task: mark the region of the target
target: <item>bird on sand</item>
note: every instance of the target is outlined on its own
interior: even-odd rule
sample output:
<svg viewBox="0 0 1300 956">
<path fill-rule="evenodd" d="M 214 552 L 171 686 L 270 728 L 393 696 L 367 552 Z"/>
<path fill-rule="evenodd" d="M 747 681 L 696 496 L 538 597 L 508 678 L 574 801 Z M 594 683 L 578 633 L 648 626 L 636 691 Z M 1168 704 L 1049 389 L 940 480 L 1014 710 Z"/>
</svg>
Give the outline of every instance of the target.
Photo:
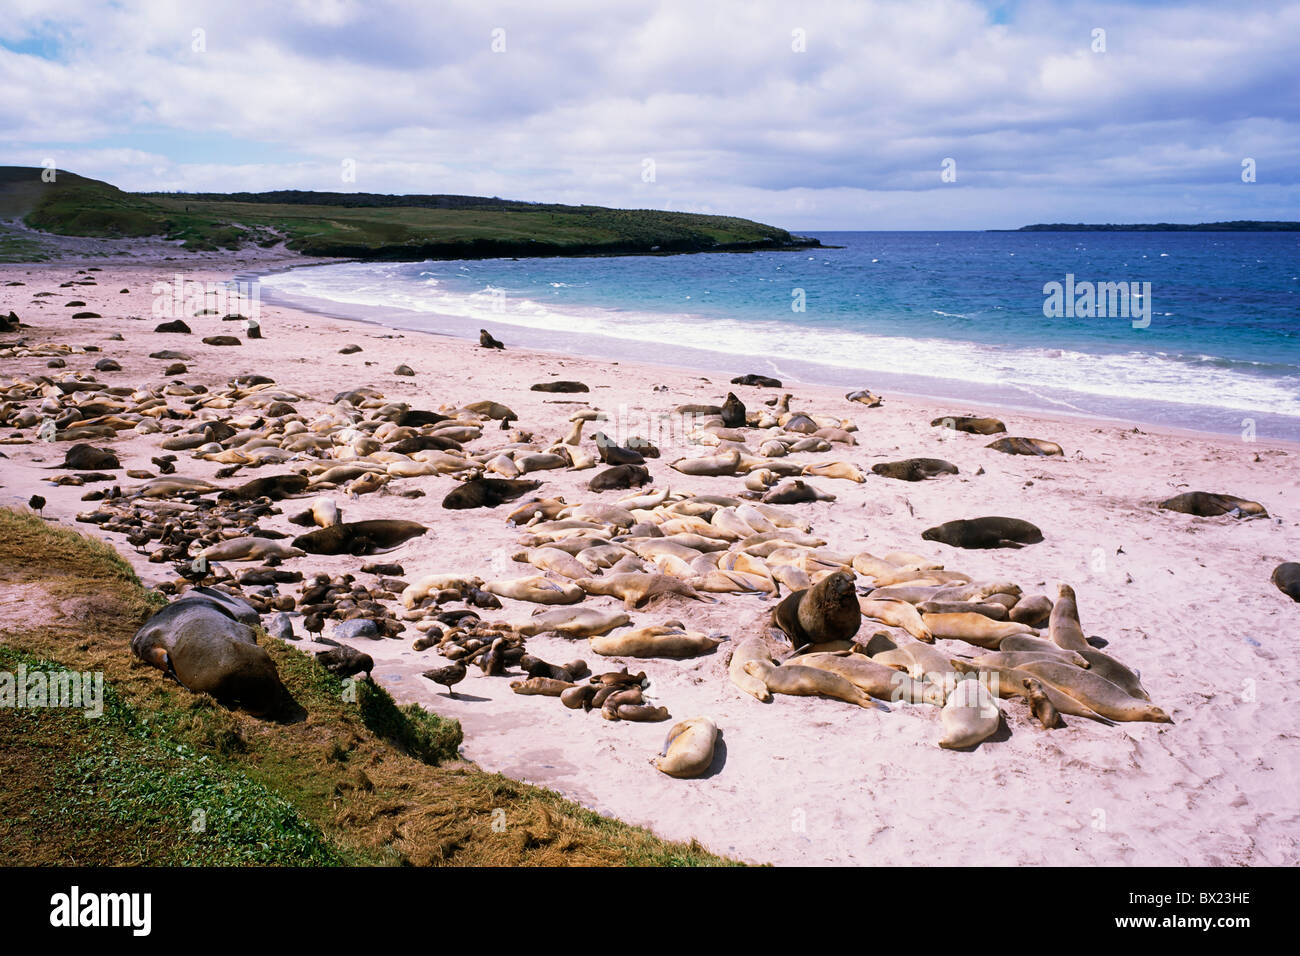
<svg viewBox="0 0 1300 956">
<path fill-rule="evenodd" d="M 456 697 L 453 686 L 465 678 L 467 671 L 466 664 L 459 662 L 455 662 L 447 666 L 423 672 L 422 676 L 434 682 L 447 687 L 449 696 Z"/>
</svg>

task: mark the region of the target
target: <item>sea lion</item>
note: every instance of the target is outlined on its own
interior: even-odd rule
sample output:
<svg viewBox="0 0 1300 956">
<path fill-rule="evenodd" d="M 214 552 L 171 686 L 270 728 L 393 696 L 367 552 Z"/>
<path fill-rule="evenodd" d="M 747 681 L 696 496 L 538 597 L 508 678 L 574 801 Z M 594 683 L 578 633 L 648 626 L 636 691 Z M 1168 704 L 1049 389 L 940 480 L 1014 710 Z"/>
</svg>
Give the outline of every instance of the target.
<svg viewBox="0 0 1300 956">
<path fill-rule="evenodd" d="M 782 387 L 781 381 L 770 377 L 752 373 L 733 378 L 730 383 L 734 385 L 743 385 L 757 387 L 763 387 L 778 388 Z"/>
<path fill-rule="evenodd" d="M 643 486 L 650 483 L 652 479 L 647 468 L 642 465 L 626 464 L 610 467 L 596 475 L 588 484 L 589 491 L 600 492 L 611 490 L 621 490 Z"/>
<path fill-rule="evenodd" d="M 1027 662 L 1039 660 L 1056 660 L 1083 668 L 1090 666 L 1086 658 L 1080 655 L 1057 648 L 1055 653 L 1048 653 L 1038 650 L 1024 650 L 1008 651 L 1000 649 L 974 658 L 970 663 L 979 667 L 997 667 L 1014 669 Z"/>
<path fill-rule="evenodd" d="M 743 428 L 746 423 L 746 407 L 733 393 L 729 392 L 721 408 L 722 425 L 727 428 Z"/>
<path fill-rule="evenodd" d="M 486 329 L 481 329 L 479 339 L 480 347 L 499 350 L 504 350 L 505 347 L 503 343 L 495 338 Z"/>
<path fill-rule="evenodd" d="M 892 702 L 927 703 L 942 703 L 942 691 L 927 682 L 912 679 L 909 675 L 859 654 L 845 652 L 805 654 L 793 659 L 800 665 L 822 669 L 839 675 L 875 698 Z"/>
<path fill-rule="evenodd" d="M 266 497 L 278 502 L 289 496 L 301 493 L 307 489 L 309 481 L 306 476 L 297 474 L 286 474 L 256 478 L 233 489 L 227 489 L 221 493 L 220 498 L 251 501 L 261 497 Z"/>
<path fill-rule="evenodd" d="M 1147 701 L 1152 699 L 1141 683 L 1139 674 L 1113 657 L 1095 649 L 1089 649 L 1078 652 L 1086 662 L 1089 670 L 1114 684 L 1130 696 Z"/>
<path fill-rule="evenodd" d="M 773 623 L 787 635 L 795 647 L 811 643 L 821 643 L 852 638 L 860 628 L 862 614 L 854 586 L 854 576 L 850 572 L 839 571 L 825 577 L 810 589 L 795 592 L 786 597 L 773 611 Z"/>
<path fill-rule="evenodd" d="M 741 455 L 735 449 L 718 455 L 693 458 L 681 458 L 670 463 L 670 467 L 684 474 L 705 477 L 718 477 L 735 475 L 741 464 Z"/>
<path fill-rule="evenodd" d="M 923 614 L 942 614 L 973 613 L 982 615 L 996 621 L 1006 620 L 1008 615 L 1007 607 L 999 603 L 955 602 L 927 601 L 916 605 L 916 610 Z"/>
<path fill-rule="evenodd" d="M 945 702 L 940 716 L 946 732 L 939 742 L 939 746 L 945 749 L 961 749 L 974 747 L 993 734 L 999 727 L 1002 715 L 996 700 L 979 679 L 966 679 L 958 681 Z"/>
<path fill-rule="evenodd" d="M 1024 678 L 1022 683 L 1026 691 L 1026 698 L 1031 712 L 1040 722 L 1044 729 L 1050 730 L 1063 726 L 1063 720 L 1048 696 L 1041 682 L 1032 678 Z"/>
<path fill-rule="evenodd" d="M 806 476 L 823 477 L 849 480 L 858 483 L 863 483 L 866 479 L 862 472 L 856 466 L 844 461 L 835 461 L 805 465 L 801 474 Z"/>
<path fill-rule="evenodd" d="M 941 426 L 951 429 L 974 434 L 987 435 L 1005 432 L 1007 427 L 1002 422 L 994 418 L 985 418 L 966 416 L 945 416 L 931 421 L 930 425 L 934 427 Z"/>
<path fill-rule="evenodd" d="M 811 485 L 799 480 L 795 479 L 783 483 L 762 496 L 761 502 L 767 504 L 793 504 L 820 501 L 836 501 L 836 495 L 822 492 Z"/>
<path fill-rule="evenodd" d="M 956 466 L 944 460 L 932 458 L 912 458 L 898 461 L 878 463 L 872 466 L 872 472 L 881 476 L 911 482 L 916 482 L 936 477 L 943 474 L 958 474 L 959 470 Z"/>
<path fill-rule="evenodd" d="M 122 467 L 117 455 L 109 450 L 96 448 L 88 444 L 80 443 L 72 445 L 66 452 L 64 462 L 57 467 L 82 471 L 99 470 L 114 470 Z"/>
<path fill-rule="evenodd" d="M 654 572 L 646 573 L 609 573 L 599 578 L 582 578 L 575 583 L 588 594 L 611 596 L 622 599 L 628 609 L 640 607 L 650 600 L 665 595 L 679 595 L 702 601 L 711 600 L 702 595 L 689 584 L 669 575 Z"/>
<path fill-rule="evenodd" d="M 567 580 L 561 581 L 540 575 L 506 580 L 490 581 L 482 584 L 482 590 L 502 597 L 548 605 L 579 603 L 585 596 L 583 589 L 578 583 Z"/>
<path fill-rule="evenodd" d="M 975 676 L 1000 698 L 1019 697 L 1028 699 L 1028 690 L 1023 683 L 1027 679 L 1037 679 L 1032 675 L 1019 669 L 996 666 L 977 666 L 971 662 L 954 659 L 949 663 L 954 672 Z M 1044 693 L 1057 711 L 1066 715 L 1083 717 L 1105 723 L 1112 723 L 1108 719 L 1048 682 L 1040 682 Z"/>
<path fill-rule="evenodd" d="M 206 559 L 210 562 L 221 561 L 240 561 L 263 560 L 271 557 L 282 559 L 302 556 L 308 553 L 296 545 L 292 545 L 280 540 L 255 536 L 246 536 L 223 540 L 201 550 L 198 556 Z"/>
<path fill-rule="evenodd" d="M 1053 604 L 1051 600 L 1045 595 L 1022 595 L 1016 603 L 1012 606 L 1007 614 L 1008 619 L 1012 621 L 1025 624 L 1033 628 L 1040 628 L 1048 625 Z"/>
<path fill-rule="evenodd" d="M 587 638 L 607 633 L 630 622 L 628 615 L 623 610 L 605 610 L 577 607 L 564 607 L 546 611 L 537 611 L 527 622 L 514 626 L 517 632 L 526 637 L 552 632 L 566 637 Z"/>
<path fill-rule="evenodd" d="M 985 447 L 1007 454 L 1047 457 L 1052 456 L 1063 456 L 1063 449 L 1059 444 L 1041 439 L 1018 437 L 1003 437 L 989 444 Z"/>
<path fill-rule="evenodd" d="M 937 541 L 956 547 L 969 549 L 1018 548 L 1043 541 L 1042 531 L 1030 522 L 1019 519 L 995 516 L 950 521 L 926 530 L 921 535 L 924 540 Z"/>
<path fill-rule="evenodd" d="M 1062 648 L 1050 640 L 1040 637 L 1023 634 L 1005 638 L 998 649 L 999 653 L 1017 653 L 1024 652 L 1042 656 L 1056 657 L 1080 667 L 1088 667 L 1086 658 L 1079 652 Z"/>
<path fill-rule="evenodd" d="M 712 652 L 723 641 L 698 632 L 688 631 L 679 625 L 666 624 L 649 626 L 607 635 L 597 636 L 590 639 L 591 650 L 603 656 L 647 658 L 684 658 Z"/>
<path fill-rule="evenodd" d="M 1300 563 L 1287 562 L 1278 565 L 1271 574 L 1271 581 L 1276 587 L 1294 601 L 1300 602 Z"/>
<path fill-rule="evenodd" d="M 1259 503 L 1230 495 L 1201 492 L 1187 492 L 1173 497 L 1159 503 L 1161 509 L 1204 517 L 1214 517 L 1224 515 L 1235 517 L 1268 517 L 1268 511 Z"/>
<path fill-rule="evenodd" d="M 767 641 L 760 637 L 750 637 L 741 642 L 731 653 L 728 665 L 728 674 L 732 683 L 743 691 L 763 702 L 770 702 L 772 695 L 763 681 L 747 672 L 744 668 L 749 661 L 761 661 L 769 664 L 773 662 L 771 648 Z"/>
<path fill-rule="evenodd" d="M 863 614 L 878 621 L 903 629 L 917 640 L 930 644 L 934 643 L 934 635 L 926 625 L 921 614 L 916 607 L 906 601 L 892 600 L 877 600 L 873 598 L 859 598 L 858 603 Z"/>
<path fill-rule="evenodd" d="M 513 501 L 530 491 L 536 490 L 541 484 L 536 480 L 512 480 L 475 477 L 464 482 L 447 494 L 440 505 L 446 510 L 461 510 L 477 508 L 493 508 L 507 502 Z"/>
<path fill-rule="evenodd" d="M 883 400 L 880 396 L 867 389 L 861 389 L 846 394 L 845 398 L 850 401 L 861 403 L 869 407 L 877 407 L 881 405 Z"/>
<path fill-rule="evenodd" d="M 522 681 L 511 681 L 510 686 L 515 694 L 540 696 L 559 697 L 567 690 L 576 686 L 571 682 L 562 681 L 544 677 L 533 677 Z"/>
<path fill-rule="evenodd" d="M 1014 634 L 1035 633 L 1027 625 L 1006 621 L 997 621 L 980 614 L 967 612 L 951 614 L 922 614 L 922 622 L 936 638 L 959 639 L 981 647 L 997 649 L 1003 639 Z"/>
<path fill-rule="evenodd" d="M 839 700 L 866 708 L 881 708 L 879 704 L 855 685 L 839 675 L 818 668 L 796 665 L 784 665 L 778 666 L 759 660 L 749 660 L 744 666 L 746 673 L 761 680 L 771 693 L 799 696 L 820 696 Z"/>
<path fill-rule="evenodd" d="M 657 769 L 670 776 L 683 779 L 696 777 L 707 771 L 713 760 L 718 727 L 710 718 L 698 717 L 679 722 L 670 729 L 659 755 L 653 762 Z"/>
<path fill-rule="evenodd" d="M 1072 587 L 1063 583 L 1059 587 L 1059 596 L 1049 615 L 1049 638 L 1059 647 L 1082 654 L 1086 650 L 1094 649 L 1087 642 L 1080 623 L 1076 596 Z"/>
<path fill-rule="evenodd" d="M 294 546 L 308 553 L 332 555 L 349 554 L 358 556 L 375 554 L 394 549 L 410 539 L 425 534 L 428 528 L 416 522 L 396 519 L 375 519 L 366 521 L 338 523 L 294 538 Z"/>
<path fill-rule="evenodd" d="M 1030 674 L 1045 684 L 1056 688 L 1102 716 L 1114 721 L 1147 721 L 1161 723 L 1174 723 L 1163 710 L 1148 701 L 1133 697 L 1108 680 L 1092 672 L 1054 661 L 1042 660 L 1022 665 L 1021 672 Z"/>
<path fill-rule="evenodd" d="M 589 392 L 589 387 L 582 382 L 574 381 L 558 380 L 534 384 L 530 387 L 531 391 L 554 393 L 584 393 Z"/>
<path fill-rule="evenodd" d="M 180 684 L 195 693 L 208 693 L 227 707 L 239 707 L 256 716 L 266 716 L 278 710 L 289 699 L 273 662 L 262 647 L 257 646 L 254 630 L 237 618 L 257 620 L 257 612 L 244 601 L 229 595 L 218 595 L 206 589 L 196 589 L 153 614 L 133 637 L 131 646 L 135 656 L 175 677 Z"/>
</svg>

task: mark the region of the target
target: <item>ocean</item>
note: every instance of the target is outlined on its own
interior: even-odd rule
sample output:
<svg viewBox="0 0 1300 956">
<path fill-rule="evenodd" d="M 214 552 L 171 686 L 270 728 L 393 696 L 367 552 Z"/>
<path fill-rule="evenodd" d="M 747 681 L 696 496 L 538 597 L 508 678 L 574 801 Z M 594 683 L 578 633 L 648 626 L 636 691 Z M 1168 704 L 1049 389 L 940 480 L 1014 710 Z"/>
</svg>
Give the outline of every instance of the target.
<svg viewBox="0 0 1300 956">
<path fill-rule="evenodd" d="M 754 371 L 786 380 L 930 396 L 969 402 L 1273 439 L 1300 440 L 1300 234 L 1155 232 L 812 232 L 829 248 L 759 253 L 340 264 L 297 268 L 261 277 L 262 298 L 400 327 L 474 338 L 482 327 L 514 346 L 691 367 L 731 376 Z M 1049 282 L 1083 295 L 1088 283 L 1122 283 L 1135 294 L 1123 315 L 1115 292 L 1098 297 L 1104 316 L 1045 307 Z"/>
</svg>

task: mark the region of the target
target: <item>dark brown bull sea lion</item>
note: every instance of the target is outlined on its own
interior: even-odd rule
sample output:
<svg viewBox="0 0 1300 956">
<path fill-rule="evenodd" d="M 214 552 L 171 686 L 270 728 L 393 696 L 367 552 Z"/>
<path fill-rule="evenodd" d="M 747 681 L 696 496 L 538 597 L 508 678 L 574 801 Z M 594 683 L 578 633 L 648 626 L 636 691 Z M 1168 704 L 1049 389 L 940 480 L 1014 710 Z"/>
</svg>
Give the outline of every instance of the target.
<svg viewBox="0 0 1300 956">
<path fill-rule="evenodd" d="M 336 555 L 340 554 L 369 555 L 394 548 L 412 538 L 425 534 L 428 528 L 416 522 L 393 519 L 376 519 L 356 522 L 347 522 L 319 529 L 294 538 L 294 546 L 309 553 Z"/>
<path fill-rule="evenodd" d="M 778 388 L 782 387 L 782 382 L 777 379 L 766 376 L 751 373 L 733 378 L 730 384 L 737 385 L 744 385 L 756 387 L 763 387 Z"/>
<path fill-rule="evenodd" d="M 944 416 L 931 421 L 931 427 L 941 426 L 959 431 L 976 434 L 987 435 L 1006 432 L 1006 428 L 1004 423 L 994 418 L 984 418 L 965 416 Z"/>
<path fill-rule="evenodd" d="M 925 530 L 922 534 L 923 540 L 938 541 L 954 547 L 970 549 L 1015 548 L 1043 541 L 1042 531 L 1030 522 L 1019 519 L 996 516 L 979 518 L 954 520 Z"/>
<path fill-rule="evenodd" d="M 795 647 L 850 639 L 858 632 L 861 622 L 861 612 L 854 586 L 854 576 L 848 572 L 839 571 L 825 577 L 812 588 L 796 591 L 787 596 L 773 611 L 773 622 L 788 636 Z"/>
<path fill-rule="evenodd" d="M 985 447 L 1007 454 L 1035 456 L 1063 456 L 1063 450 L 1059 444 L 1041 439 L 1018 437 L 1003 437 L 992 442 Z"/>
<path fill-rule="evenodd" d="M 502 342 L 496 339 L 485 329 L 480 329 L 480 346 L 486 348 L 504 350 L 505 346 Z"/>
<path fill-rule="evenodd" d="M 624 464 L 611 467 L 596 475 L 588 485 L 590 491 L 600 492 L 608 490 L 619 490 L 637 487 L 650 483 L 651 479 L 648 469 L 642 465 L 630 464 Z"/>
<path fill-rule="evenodd" d="M 931 458 L 914 458 L 897 461 L 879 463 L 871 467 L 875 474 L 900 480 L 916 482 L 944 474 L 958 474 L 959 470 L 956 466 L 944 460 Z"/>
<path fill-rule="evenodd" d="M 151 616 L 133 637 L 132 650 L 137 657 L 175 677 L 180 684 L 195 693 L 209 693 L 225 706 L 239 707 L 258 717 L 274 713 L 289 697 L 267 652 L 257 645 L 251 625 L 258 621 L 257 611 L 241 599 L 205 588 L 196 588 Z"/>
<path fill-rule="evenodd" d="M 1269 517 L 1266 509 L 1259 503 L 1230 495 L 1201 492 L 1187 492 L 1168 499 L 1158 504 L 1161 509 L 1204 517 L 1213 517 L 1223 515 L 1230 515 L 1236 517 Z"/>
<path fill-rule="evenodd" d="M 479 477 L 467 480 L 447 494 L 442 503 L 442 508 L 450 510 L 461 510 L 484 507 L 491 508 L 507 502 L 513 501 L 524 494 L 540 487 L 540 482 L 529 480 L 496 479 Z"/>
</svg>

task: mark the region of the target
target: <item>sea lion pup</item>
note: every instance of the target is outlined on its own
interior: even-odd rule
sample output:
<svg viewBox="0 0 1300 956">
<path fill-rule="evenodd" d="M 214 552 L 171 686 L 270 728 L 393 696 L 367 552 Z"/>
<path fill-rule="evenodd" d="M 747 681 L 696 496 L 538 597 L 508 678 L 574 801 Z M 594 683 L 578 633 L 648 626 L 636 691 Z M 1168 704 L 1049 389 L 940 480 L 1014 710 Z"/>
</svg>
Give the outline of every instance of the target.
<svg viewBox="0 0 1300 956">
<path fill-rule="evenodd" d="M 363 672 L 368 680 L 373 680 L 372 675 L 374 662 L 371 656 L 346 645 L 340 645 L 316 652 L 315 658 L 328 672 L 345 679 Z"/>
<path fill-rule="evenodd" d="M 660 625 L 653 625 L 622 632 L 592 637 L 590 641 L 591 650 L 602 656 L 644 658 L 684 658 L 712 652 L 723 640 L 698 632 L 688 631 L 676 622 Z"/>
<path fill-rule="evenodd" d="M 883 400 L 880 396 L 867 389 L 859 389 L 845 395 L 846 400 L 863 404 L 869 407 L 877 407 L 881 405 Z"/>
<path fill-rule="evenodd" d="M 924 540 L 937 541 L 955 547 L 971 549 L 1018 548 L 1043 541 L 1042 531 L 1030 522 L 1019 519 L 996 516 L 969 519 L 953 520 L 926 530 L 921 534 Z"/>
<path fill-rule="evenodd" d="M 974 747 L 993 734 L 999 727 L 1002 715 L 996 700 L 980 680 L 970 678 L 958 681 L 945 702 L 940 716 L 946 733 L 939 742 L 940 747 L 946 749 L 961 749 Z"/>
<path fill-rule="evenodd" d="M 1091 669 L 1085 670 L 1052 660 L 1041 660 L 1022 664 L 1018 671 L 1028 674 L 1066 694 L 1102 716 L 1115 721 L 1146 721 L 1162 723 L 1174 723 L 1163 710 L 1147 701 L 1132 696 L 1110 681 L 1094 673 Z"/>
<path fill-rule="evenodd" d="M 1271 574 L 1271 581 L 1276 587 L 1294 601 L 1300 602 L 1300 563 L 1287 562 L 1278 565 Z"/>
<path fill-rule="evenodd" d="M 569 607 L 546 611 L 536 610 L 531 619 L 521 625 L 515 625 L 515 630 L 521 635 L 527 637 L 545 633 L 554 633 L 573 638 L 587 638 L 607 633 L 630 622 L 629 616 L 623 610 L 602 610 L 591 608 Z"/>
<path fill-rule="evenodd" d="M 505 347 L 503 343 L 495 338 L 486 329 L 481 329 L 479 339 L 480 347 L 499 350 L 504 350 Z"/>
<path fill-rule="evenodd" d="M 772 649 L 767 640 L 761 637 L 749 637 L 731 651 L 728 667 L 728 674 L 731 682 L 741 690 L 762 702 L 770 701 L 772 696 L 765 683 L 745 670 L 745 665 L 752 660 L 772 664 L 773 660 Z"/>
<path fill-rule="evenodd" d="M 492 508 L 517 499 L 527 492 L 535 490 L 540 487 L 540 482 L 533 480 L 512 480 L 475 477 L 464 482 L 447 494 L 440 505 L 446 510 L 461 510 L 477 508 Z"/>
<path fill-rule="evenodd" d="M 617 573 L 607 574 L 599 578 L 584 578 L 575 582 L 580 589 L 591 595 L 602 595 L 620 598 L 628 609 L 640 607 L 650 600 L 665 595 L 679 595 L 702 601 L 712 601 L 686 582 L 662 573 L 651 572 L 647 573 Z"/>
<path fill-rule="evenodd" d="M 588 489 L 594 492 L 602 492 L 610 490 L 623 490 L 643 486 L 652 482 L 648 469 L 644 465 L 624 464 L 610 467 L 596 475 L 588 484 Z"/>
<path fill-rule="evenodd" d="M 912 482 L 920 481 L 946 474 L 958 474 L 959 470 L 956 466 L 942 459 L 928 458 L 912 458 L 896 461 L 878 463 L 872 466 L 872 472 L 883 477 Z"/>
<path fill-rule="evenodd" d="M 579 603 L 585 597 L 583 589 L 577 582 L 567 580 L 561 581 L 540 575 L 506 580 L 490 581 L 483 584 L 481 589 L 492 594 L 513 599 L 548 605 Z"/>
<path fill-rule="evenodd" d="M 670 463 L 670 467 L 684 474 L 694 476 L 715 477 L 735 475 L 740 467 L 741 459 L 740 452 L 734 449 L 718 455 L 692 458 L 681 458 Z"/>
<path fill-rule="evenodd" d="M 1038 719 L 1043 728 L 1049 730 L 1063 726 L 1064 722 L 1048 696 L 1041 682 L 1032 678 L 1023 678 L 1022 683 L 1026 691 L 1026 697 L 1030 710 L 1034 717 Z"/>
<path fill-rule="evenodd" d="M 866 708 L 881 708 L 880 704 L 852 683 L 837 674 L 817 668 L 797 665 L 784 665 L 778 666 L 759 660 L 751 660 L 743 665 L 746 673 L 762 681 L 771 693 L 798 696 L 819 696 L 839 700 Z"/>
<path fill-rule="evenodd" d="M 952 614 L 922 614 L 922 621 L 936 638 L 959 639 L 978 646 L 996 650 L 1004 638 L 1016 634 L 1035 634 L 1034 630 L 1026 625 L 1007 621 L 996 621 L 983 615 L 968 612 Z"/>
<path fill-rule="evenodd" d="M 1007 614 L 1008 619 L 1012 621 L 1025 624 L 1033 628 L 1041 628 L 1048 625 L 1053 604 L 1051 600 L 1045 595 L 1022 595 L 1018 601 L 1012 606 Z"/>
<path fill-rule="evenodd" d="M 853 464 L 843 461 L 804 465 L 802 475 L 810 476 L 849 480 L 858 483 L 866 482 L 865 475 Z"/>
<path fill-rule="evenodd" d="M 921 614 L 916 607 L 906 601 L 892 600 L 877 600 L 873 598 L 858 598 L 858 604 L 861 612 L 868 617 L 886 624 L 901 628 L 918 640 L 933 645 L 935 637 L 926 624 Z"/>
<path fill-rule="evenodd" d="M 794 659 L 799 665 L 817 668 L 837 674 L 875 698 L 893 702 L 936 703 L 943 698 L 941 692 L 928 682 L 913 680 L 909 675 L 859 654 L 843 651 L 831 653 L 810 653 Z"/>
<path fill-rule="evenodd" d="M 226 707 L 238 707 L 255 716 L 267 716 L 289 700 L 273 661 L 256 642 L 254 630 L 238 618 L 256 623 L 258 613 L 242 599 L 204 589 L 196 589 L 153 614 L 133 636 L 131 647 L 136 657 L 174 677 L 183 686 L 196 693 L 209 693 Z"/>
<path fill-rule="evenodd" d="M 368 555 L 394 549 L 410 539 L 425 534 L 428 528 L 416 522 L 394 519 L 373 519 L 364 521 L 336 524 L 301 535 L 294 539 L 294 546 L 308 553 L 335 555 L 343 554 Z"/>
<path fill-rule="evenodd" d="M 773 610 L 772 619 L 774 624 L 789 637 L 794 647 L 850 639 L 859 631 L 862 616 L 854 586 L 854 576 L 851 572 L 838 571 L 823 578 L 811 588 L 790 594 Z"/>
<path fill-rule="evenodd" d="M 1016 437 L 1003 437 L 985 446 L 986 447 L 1007 454 L 1047 457 L 1052 456 L 1063 456 L 1063 450 L 1059 444 L 1050 441 L 1032 438 Z"/>
<path fill-rule="evenodd" d="M 1049 638 L 1059 647 L 1079 653 L 1094 649 L 1087 642 L 1080 623 L 1076 596 L 1072 587 L 1062 583 L 1059 587 L 1059 596 L 1049 616 Z"/>
<path fill-rule="evenodd" d="M 678 722 L 669 731 L 659 755 L 653 761 L 654 767 L 664 773 L 675 778 L 684 779 L 696 777 L 706 772 L 712 763 L 718 731 L 717 725 L 708 717 L 698 717 Z"/>
<path fill-rule="evenodd" d="M 1161 509 L 1205 517 L 1228 515 L 1235 517 L 1268 517 L 1267 511 L 1260 503 L 1226 494 L 1199 492 L 1187 492 L 1173 497 L 1159 503 Z"/>
<path fill-rule="evenodd" d="M 929 424 L 933 427 L 940 426 L 959 431 L 976 434 L 987 435 L 1006 432 L 1006 426 L 999 420 L 987 417 L 955 416 L 946 416 L 932 420 Z"/>
<path fill-rule="evenodd" d="M 210 561 L 241 561 L 264 560 L 272 557 L 281 559 L 301 556 L 308 553 L 295 544 L 290 544 L 284 541 L 261 537 L 249 536 L 223 540 L 200 551 L 198 555 Z"/>
<path fill-rule="evenodd" d="M 793 504 L 820 501 L 835 501 L 837 496 L 820 491 L 811 485 L 800 480 L 794 479 L 783 483 L 762 496 L 761 502 L 767 504 Z"/>
</svg>

